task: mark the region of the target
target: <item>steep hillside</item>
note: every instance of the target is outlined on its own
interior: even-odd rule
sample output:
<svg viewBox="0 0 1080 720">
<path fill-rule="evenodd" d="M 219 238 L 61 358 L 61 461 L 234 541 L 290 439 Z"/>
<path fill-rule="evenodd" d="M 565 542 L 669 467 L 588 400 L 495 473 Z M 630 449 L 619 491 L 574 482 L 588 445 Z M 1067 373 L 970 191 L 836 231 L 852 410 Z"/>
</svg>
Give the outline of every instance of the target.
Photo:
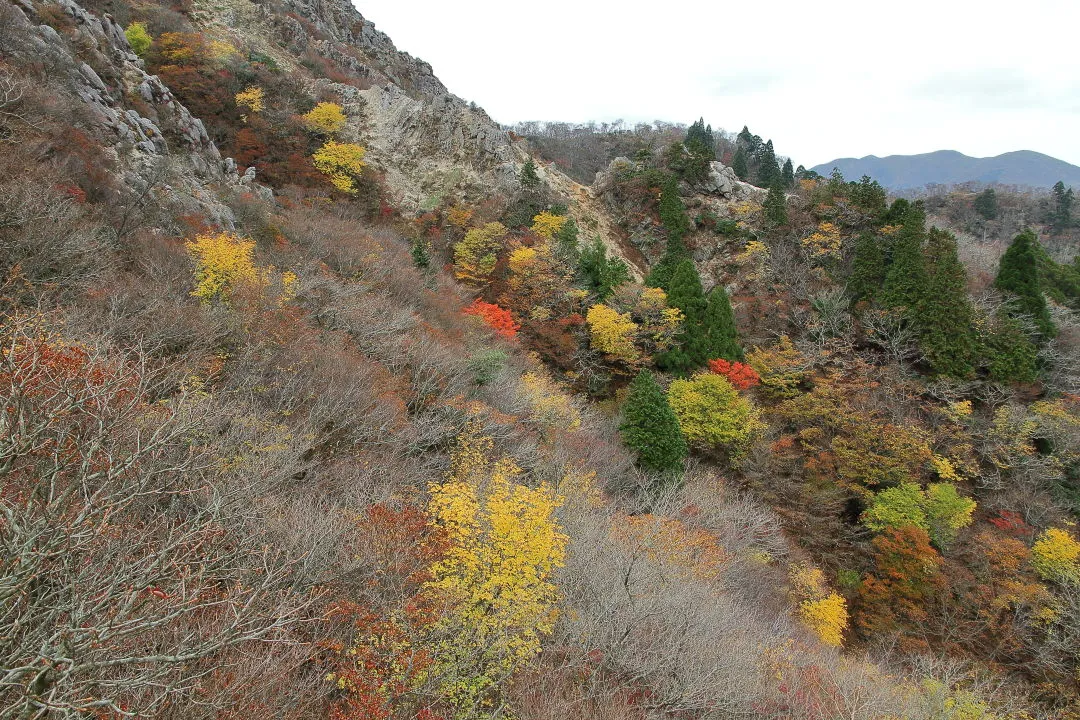
<svg viewBox="0 0 1080 720">
<path fill-rule="evenodd" d="M 100 718 L 353 720 L 960 719 L 1073 720 L 1080 707 L 1080 539 L 1080 324 L 1075 317 L 1080 261 L 1018 227 L 1030 202 L 1001 197 L 996 232 L 1017 232 L 989 277 L 967 272 L 971 248 L 926 222 L 929 203 L 890 202 L 879 183 L 818 179 L 777 158 L 772 141 L 744 132 L 729 137 L 704 124 L 587 136 L 589 187 L 563 173 L 575 143 L 550 143 L 551 158 L 445 89 L 425 63 L 400 52 L 344 0 L 86 0 L 0 0 L 0 527 L 0 719 Z M 1071 237 L 1071 196 L 1063 190 L 1039 231 Z"/>
<path fill-rule="evenodd" d="M 845 177 L 854 178 L 868 175 L 890 189 L 899 190 L 918 188 L 933 184 L 950 185 L 972 182 L 1039 188 L 1049 188 L 1061 180 L 1067 185 L 1080 185 L 1080 168 L 1049 156 L 1031 151 L 1016 151 L 989 158 L 974 158 L 955 151 L 943 150 L 936 152 L 906 156 L 896 155 L 885 157 L 842 158 L 815 166 L 813 170 L 825 176 L 829 175 L 835 166 Z"/>
</svg>

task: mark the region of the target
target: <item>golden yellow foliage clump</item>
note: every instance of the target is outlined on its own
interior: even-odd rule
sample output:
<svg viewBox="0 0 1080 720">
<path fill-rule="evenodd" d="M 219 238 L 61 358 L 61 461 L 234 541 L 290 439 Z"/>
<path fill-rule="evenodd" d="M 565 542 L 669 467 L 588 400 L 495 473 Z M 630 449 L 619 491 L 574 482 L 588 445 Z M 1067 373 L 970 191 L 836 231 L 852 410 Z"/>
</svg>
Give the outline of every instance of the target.
<svg viewBox="0 0 1080 720">
<path fill-rule="evenodd" d="M 839 256 L 841 248 L 841 239 L 840 228 L 834 224 L 826 221 L 820 223 L 816 231 L 802 241 L 803 246 L 817 259 L 834 258 Z"/>
<path fill-rule="evenodd" d="M 842 644 L 843 633 L 848 625 L 848 614 L 845 599 L 828 588 L 821 570 L 811 566 L 798 564 L 791 567 L 791 582 L 795 598 L 798 602 L 797 614 L 801 621 L 819 637 L 827 645 L 838 647 Z"/>
<path fill-rule="evenodd" d="M 242 239 L 231 233 L 223 232 L 216 234 L 205 234 L 197 236 L 195 240 L 187 243 L 186 248 L 196 261 L 196 286 L 191 295 L 198 297 L 205 303 L 227 299 L 230 293 L 240 285 L 246 283 L 261 283 L 261 274 L 254 264 L 252 256 L 255 245 L 254 241 Z"/>
<path fill-rule="evenodd" d="M 538 253 L 535 248 L 527 246 L 519 246 L 512 251 L 508 259 L 508 263 L 510 272 L 519 275 L 529 270 L 531 266 L 537 259 Z"/>
<path fill-rule="evenodd" d="M 704 372 L 687 379 L 675 379 L 668 388 L 668 401 L 679 422 L 679 426 L 689 444 L 707 448 L 723 449 L 733 458 L 741 457 L 749 447 L 754 438 L 767 428 L 758 409 L 747 399 L 741 396 L 728 379 L 719 374 Z"/>
<path fill-rule="evenodd" d="M 219 64 L 219 65 L 226 62 L 234 57 L 239 55 L 239 52 L 234 45 L 226 41 L 216 40 L 211 40 L 208 46 L 208 53 L 212 60 Z"/>
<path fill-rule="evenodd" d="M 1037 574 L 1045 580 L 1066 584 L 1080 584 L 1080 543 L 1069 531 L 1059 528 L 1049 528 L 1041 534 L 1031 549 L 1031 563 Z"/>
<path fill-rule="evenodd" d="M 444 598 L 446 606 L 431 632 L 433 665 L 429 675 L 439 683 L 442 696 L 454 707 L 482 708 L 489 702 L 495 685 L 540 652 L 540 637 L 552 632 L 557 615 L 558 590 L 553 581 L 553 572 L 564 563 L 567 540 L 553 514 L 563 500 L 546 482 L 532 488 L 518 481 L 523 471 L 511 460 L 491 458 L 492 441 L 472 426 L 459 438 L 445 482 L 430 485 L 429 513 L 433 525 L 444 533 L 450 544 L 444 556 L 430 567 L 433 578 L 426 587 Z"/>
<path fill-rule="evenodd" d="M 264 98 L 264 90 L 258 86 L 251 86 L 235 95 L 235 101 L 238 107 L 244 109 L 251 114 L 257 114 L 261 112 L 265 109 Z"/>
<path fill-rule="evenodd" d="M 547 376 L 536 372 L 527 372 L 521 376 L 521 387 L 526 400 L 531 408 L 535 421 L 546 428 L 573 431 L 581 427 L 581 413 L 572 397 Z"/>
<path fill-rule="evenodd" d="M 762 242 L 758 240 L 750 240 L 746 245 L 743 251 L 737 255 L 735 259 L 746 272 L 749 278 L 753 280 L 759 280 L 765 277 L 771 255 L 769 248 Z"/>
<path fill-rule="evenodd" d="M 567 216 L 561 216 L 545 211 L 533 217 L 533 223 L 531 227 L 532 232 L 547 239 L 551 239 L 561 231 L 567 220 Z"/>
<path fill-rule="evenodd" d="M 349 143 L 338 143 L 332 140 L 327 142 L 318 150 L 312 156 L 315 167 L 326 176 L 336 188 L 346 193 L 353 194 L 357 193 L 356 180 L 360 176 L 365 165 L 363 161 L 366 150 L 361 146 Z"/>
<path fill-rule="evenodd" d="M 604 304 L 596 304 L 587 311 L 586 321 L 590 330 L 590 343 L 593 348 L 617 360 L 630 364 L 636 363 L 640 359 L 640 355 L 634 343 L 639 326 L 631 319 L 630 313 L 620 313 Z"/>
<path fill-rule="evenodd" d="M 458 279 L 478 285 L 483 285 L 489 282 L 497 261 L 497 252 L 502 245 L 501 240 L 508 230 L 501 223 L 491 222 L 480 228 L 474 228 L 468 231 L 463 239 L 454 246 L 455 275 Z"/>
<path fill-rule="evenodd" d="M 347 118 L 341 106 L 335 103 L 320 102 L 312 110 L 300 117 L 312 131 L 330 135 L 336 133 L 344 127 Z"/>
</svg>

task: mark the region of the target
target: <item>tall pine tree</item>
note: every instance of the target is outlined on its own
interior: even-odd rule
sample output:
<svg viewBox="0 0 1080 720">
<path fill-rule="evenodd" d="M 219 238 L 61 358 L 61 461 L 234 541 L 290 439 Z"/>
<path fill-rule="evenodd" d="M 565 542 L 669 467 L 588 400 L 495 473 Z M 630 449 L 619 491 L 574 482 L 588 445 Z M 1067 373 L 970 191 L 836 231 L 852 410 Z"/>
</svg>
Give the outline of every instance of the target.
<svg viewBox="0 0 1080 720">
<path fill-rule="evenodd" d="M 711 126 L 706 126 L 703 118 L 699 118 L 699 120 L 692 124 L 688 130 L 683 144 L 691 154 L 704 158 L 710 161 L 715 159 L 715 144 Z"/>
<path fill-rule="evenodd" d="M 742 144 L 739 144 L 735 152 L 732 162 L 732 169 L 738 178 L 743 181 L 747 180 L 749 176 L 749 170 L 746 150 Z"/>
<path fill-rule="evenodd" d="M 763 204 L 763 208 L 765 219 L 771 224 L 777 226 L 787 225 L 788 219 L 786 201 L 786 196 L 779 179 L 776 179 L 769 188 L 769 191 Z"/>
<path fill-rule="evenodd" d="M 758 155 L 757 186 L 769 188 L 779 178 L 780 171 L 771 138 L 764 145 Z"/>
<path fill-rule="evenodd" d="M 687 446 L 677 419 L 668 402 L 666 395 L 649 371 L 643 369 L 630 385 L 627 399 L 623 409 L 623 419 L 620 425 L 620 432 L 625 444 L 637 453 L 639 466 L 654 471 L 677 474 L 681 472 L 687 452 Z"/>
<path fill-rule="evenodd" d="M 978 339 L 978 356 L 989 377 L 993 381 L 1002 383 L 1021 382 L 1032 382 L 1038 378 L 1038 349 L 1031 341 L 1018 321 L 1006 312 L 1001 312 L 992 318 L 984 318 L 980 325 L 980 331 Z"/>
<path fill-rule="evenodd" d="M 744 360 L 743 350 L 738 341 L 738 335 L 734 316 L 729 297 L 723 285 L 718 284 L 709 293 L 702 323 L 704 334 L 704 355 L 706 360 L 721 358 L 734 362 Z"/>
<path fill-rule="evenodd" d="M 1057 332 L 1051 320 L 1049 311 L 1040 281 L 1038 257 L 1036 249 L 1038 242 L 1037 238 L 1032 230 L 1026 229 L 1015 238 L 1001 259 L 999 269 L 994 286 L 1007 295 L 1013 314 L 1022 314 L 1032 318 L 1041 336 L 1045 339 L 1052 338 Z"/>
<path fill-rule="evenodd" d="M 658 211 L 662 223 L 668 235 L 666 250 L 662 257 L 651 270 L 645 285 L 662 288 L 667 291 L 670 278 L 676 266 L 690 255 L 683 241 L 683 237 L 690 227 L 685 208 L 677 192 L 677 180 L 672 176 L 668 176 L 662 185 Z"/>
<path fill-rule="evenodd" d="M 795 175 L 791 159 L 787 158 L 784 163 L 781 173 L 781 177 L 782 183 L 785 189 L 793 189 L 795 182 Z"/>
<path fill-rule="evenodd" d="M 942 230 L 931 228 L 928 234 L 924 256 L 927 278 L 925 290 L 915 305 L 914 322 L 923 354 L 935 373 L 961 379 L 972 375 L 975 350 L 975 338 L 973 328 L 973 310 L 966 293 L 966 271 L 958 256 L 955 236 Z"/>
<path fill-rule="evenodd" d="M 523 165 L 519 181 L 522 188 L 531 191 L 537 189 L 541 182 L 537 172 L 535 163 L 530 156 Z"/>
<path fill-rule="evenodd" d="M 673 348 L 657 356 L 656 361 L 661 368 L 679 373 L 683 373 L 700 366 L 706 361 L 706 346 L 703 322 L 707 305 L 699 275 L 693 260 L 685 259 L 676 264 L 666 289 L 668 306 L 675 307 L 682 311 L 684 318 L 683 330 L 675 337 L 676 343 Z"/>
<path fill-rule="evenodd" d="M 996 194 L 993 188 L 987 188 L 977 196 L 974 202 L 974 209 L 984 220 L 994 220 L 997 216 L 998 210 Z"/>
<path fill-rule="evenodd" d="M 848 294 L 853 304 L 862 300 L 873 301 L 881 287 L 885 276 L 885 260 L 879 239 L 870 232 L 864 232 L 857 238 L 854 249 L 851 272 L 847 284 Z"/>
<path fill-rule="evenodd" d="M 1052 192 L 1051 224 L 1056 231 L 1061 232 L 1073 226 L 1072 209 L 1074 202 L 1074 194 L 1071 188 L 1066 189 L 1064 182 L 1059 180 L 1053 187 Z"/>
<path fill-rule="evenodd" d="M 904 215 L 902 228 L 894 239 L 889 263 L 879 300 L 882 305 L 889 308 L 906 308 L 909 312 L 914 310 L 926 289 L 927 280 L 922 253 L 922 246 L 926 236 L 925 215 L 920 202 L 908 207 Z"/>
</svg>

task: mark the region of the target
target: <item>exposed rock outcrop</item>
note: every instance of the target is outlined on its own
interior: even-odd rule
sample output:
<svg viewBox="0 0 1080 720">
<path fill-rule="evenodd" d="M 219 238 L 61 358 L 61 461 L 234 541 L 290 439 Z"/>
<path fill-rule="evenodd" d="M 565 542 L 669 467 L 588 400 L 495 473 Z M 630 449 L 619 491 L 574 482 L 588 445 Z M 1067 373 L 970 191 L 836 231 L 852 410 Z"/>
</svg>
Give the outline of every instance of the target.
<svg viewBox="0 0 1080 720">
<path fill-rule="evenodd" d="M 514 147 L 508 134 L 479 107 L 452 94 L 434 74 L 431 65 L 397 49 L 389 37 L 364 18 L 347 0 L 284 0 L 283 9 L 290 14 L 268 13 L 263 18 L 294 51 L 310 46 L 363 79 L 368 89 L 322 80 L 319 85 L 338 94 L 350 115 L 352 132 L 368 149 L 368 160 L 383 171 L 394 201 L 401 209 L 415 212 L 434 207 L 449 193 L 469 202 L 514 188 L 518 167 L 526 158 L 524 152 Z"/>
<path fill-rule="evenodd" d="M 33 62 L 47 69 L 51 91 L 68 95 L 76 115 L 73 121 L 83 131 L 96 136 L 115 160 L 116 176 L 134 197 L 176 204 L 200 213 L 221 226 L 232 228 L 233 214 L 207 186 L 212 184 L 226 190 L 231 185 L 239 187 L 244 179 L 237 174 L 235 165 L 224 161 L 201 120 L 192 115 L 159 78 L 146 72 L 140 59 L 132 51 L 122 28 L 110 16 L 97 17 L 73 0 L 58 0 L 49 4 L 52 23 L 57 23 L 57 10 L 63 34 L 46 22 L 42 12 L 45 4 L 28 0 L 0 0 L 3 50 L 27 63 Z M 266 197 L 270 191 L 247 178 L 248 190 Z"/>
<path fill-rule="evenodd" d="M 714 160 L 710 165 L 708 176 L 705 182 L 696 188 L 700 192 L 727 200 L 737 201 L 748 200 L 762 200 L 768 191 L 737 179 L 734 169 Z"/>
</svg>

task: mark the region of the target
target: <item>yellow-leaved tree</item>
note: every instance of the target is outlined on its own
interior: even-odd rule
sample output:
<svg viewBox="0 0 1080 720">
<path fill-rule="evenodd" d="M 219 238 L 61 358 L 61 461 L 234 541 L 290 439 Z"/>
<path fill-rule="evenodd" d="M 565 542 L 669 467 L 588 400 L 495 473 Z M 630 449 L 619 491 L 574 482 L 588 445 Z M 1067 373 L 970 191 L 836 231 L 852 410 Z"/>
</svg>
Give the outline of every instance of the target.
<svg viewBox="0 0 1080 720">
<path fill-rule="evenodd" d="M 1059 528 L 1047 528 L 1038 538 L 1031 548 L 1031 565 L 1042 579 L 1063 584 L 1080 584 L 1080 543 L 1066 530 Z"/>
<path fill-rule="evenodd" d="M 335 103 L 320 102 L 312 110 L 301 116 L 304 123 L 313 131 L 327 135 L 332 135 L 342 129 L 346 122 L 346 116 L 341 106 Z"/>
<path fill-rule="evenodd" d="M 553 514 L 563 500 L 546 482 L 534 488 L 518 482 L 523 471 L 509 459 L 492 459 L 492 441 L 471 425 L 459 438 L 445 482 L 431 485 L 428 511 L 433 525 L 448 539 L 448 550 L 432 567 L 427 589 L 438 595 L 443 610 L 434 621 L 430 635 L 430 652 L 434 662 L 425 675 L 439 686 L 440 693 L 454 709 L 457 720 L 489 715 L 498 702 L 499 684 L 540 651 L 541 636 L 551 633 L 557 616 L 558 591 L 551 575 L 564 563 L 567 540 Z"/>
<path fill-rule="evenodd" d="M 596 350 L 606 355 L 611 359 L 632 365 L 640 361 L 640 354 L 635 345 L 638 330 L 638 326 L 631 318 L 630 313 L 620 313 L 604 304 L 596 304 L 587 311 L 586 321 L 590 330 L 590 345 Z"/>
<path fill-rule="evenodd" d="M 759 412 L 746 398 L 742 397 L 725 377 L 711 372 L 697 374 L 689 379 L 677 379 L 669 386 L 668 401 L 689 444 L 708 449 L 722 449 L 734 460 L 744 454 L 755 437 L 767 428 Z"/>
<path fill-rule="evenodd" d="M 357 193 L 356 181 L 360 176 L 365 165 L 363 161 L 366 150 L 361 146 L 349 143 L 339 143 L 331 140 L 327 142 L 312 155 L 313 163 L 318 170 L 328 177 L 331 183 L 338 189 L 349 194 Z"/>
<path fill-rule="evenodd" d="M 542 372 L 526 372 L 521 376 L 520 393 L 531 409 L 530 419 L 546 431 L 558 430 L 575 431 L 581 427 L 581 411 L 574 397 L 568 393 L 549 377 Z"/>
<path fill-rule="evenodd" d="M 455 275 L 459 279 L 475 285 L 484 285 L 489 282 L 497 261 L 497 253 L 502 244 L 501 240 L 508 230 L 500 223 L 491 221 L 482 227 L 469 230 L 463 239 L 454 246 Z"/>
<path fill-rule="evenodd" d="M 568 218 L 565 216 L 556 215 L 548 211 L 544 211 L 534 217 L 531 229 L 534 233 L 549 240 L 555 237 L 562 229 Z"/>
<path fill-rule="evenodd" d="M 227 300 L 230 294 L 240 285 L 261 283 L 261 275 L 252 258 L 255 242 L 251 240 L 244 240 L 229 232 L 215 234 L 202 234 L 186 244 L 187 251 L 196 259 L 196 286 L 192 294 L 206 303 Z"/>
<path fill-rule="evenodd" d="M 835 224 L 825 221 L 820 223 L 815 232 L 802 240 L 803 246 L 817 259 L 833 258 L 838 257 L 841 249 L 842 241 L 840 229 Z"/>
<path fill-rule="evenodd" d="M 848 627 L 848 615 L 846 601 L 842 596 L 830 590 L 820 569 L 810 566 L 799 564 L 792 566 L 790 577 L 793 589 L 793 594 L 798 604 L 797 614 L 801 621 L 819 637 L 825 644 L 838 647 L 842 644 L 843 631 Z"/>
<path fill-rule="evenodd" d="M 248 114 L 254 115 L 263 111 L 265 107 L 264 90 L 258 86 L 250 86 L 235 95 L 235 101 L 238 107 L 247 111 L 242 117 L 246 123 Z"/>
</svg>

